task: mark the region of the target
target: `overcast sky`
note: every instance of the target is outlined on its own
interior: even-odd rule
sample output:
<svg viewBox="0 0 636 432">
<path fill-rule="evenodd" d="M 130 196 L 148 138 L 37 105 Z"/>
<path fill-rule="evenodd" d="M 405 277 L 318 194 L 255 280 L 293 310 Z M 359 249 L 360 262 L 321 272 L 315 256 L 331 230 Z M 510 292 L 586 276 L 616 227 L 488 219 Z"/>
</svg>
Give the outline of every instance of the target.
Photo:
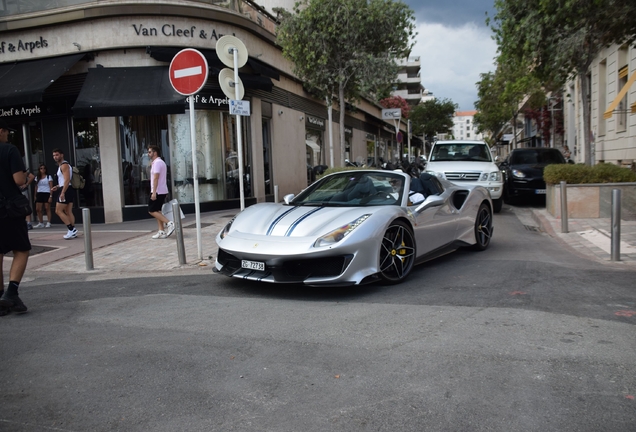
<svg viewBox="0 0 636 432">
<path fill-rule="evenodd" d="M 486 11 L 491 18 L 494 14 L 493 0 L 457 0 L 448 2 L 437 0 L 402 0 L 415 11 L 417 31 L 416 43 L 411 55 L 420 56 L 422 85 L 439 99 L 447 98 L 458 104 L 461 111 L 473 110 L 477 95 L 476 84 L 480 74 L 494 70 L 493 62 L 496 54 L 496 43 L 491 39 L 492 31 L 485 25 Z"/>
</svg>

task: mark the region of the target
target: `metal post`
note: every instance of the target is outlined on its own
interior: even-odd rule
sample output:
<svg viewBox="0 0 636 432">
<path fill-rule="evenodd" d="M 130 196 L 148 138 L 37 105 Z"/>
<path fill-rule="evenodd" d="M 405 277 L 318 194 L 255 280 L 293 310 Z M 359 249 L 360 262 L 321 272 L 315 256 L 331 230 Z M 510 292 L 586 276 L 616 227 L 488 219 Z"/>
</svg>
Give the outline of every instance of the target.
<svg viewBox="0 0 636 432">
<path fill-rule="evenodd" d="M 194 95 L 189 95 L 189 108 L 190 130 L 193 169 L 194 196 L 195 210 L 195 217 L 197 236 L 197 242 L 198 258 L 202 260 L 202 249 L 201 224 L 199 190 L 198 169 L 196 138 L 196 131 L 194 99 Z"/>
<path fill-rule="evenodd" d="M 278 185 L 274 185 L 274 202 L 277 203 L 279 202 L 279 187 Z"/>
<path fill-rule="evenodd" d="M 179 265 L 186 265 L 186 260 L 185 249 L 183 235 L 183 231 L 181 219 L 181 214 L 179 205 L 177 202 L 173 202 L 172 205 L 173 222 L 174 222 L 177 239 L 177 246 L 179 261 Z"/>
<path fill-rule="evenodd" d="M 621 189 L 612 189 L 612 200 L 611 223 L 611 261 L 620 261 L 620 248 L 621 226 Z"/>
<path fill-rule="evenodd" d="M 567 181 L 560 181 L 561 205 L 561 233 L 568 233 L 568 222 L 567 199 Z"/>
<path fill-rule="evenodd" d="M 83 228 L 84 233 L 85 253 L 85 260 L 86 270 L 94 270 L 93 256 L 92 245 L 91 222 L 90 215 L 90 209 L 86 208 L 82 208 Z"/>
</svg>

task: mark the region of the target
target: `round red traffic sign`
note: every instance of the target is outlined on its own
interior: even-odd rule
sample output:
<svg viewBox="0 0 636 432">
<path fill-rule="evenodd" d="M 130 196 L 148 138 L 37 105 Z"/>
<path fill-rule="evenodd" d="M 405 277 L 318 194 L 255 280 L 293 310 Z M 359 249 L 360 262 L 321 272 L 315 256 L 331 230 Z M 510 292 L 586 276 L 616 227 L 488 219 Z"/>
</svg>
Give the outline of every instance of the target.
<svg viewBox="0 0 636 432">
<path fill-rule="evenodd" d="M 207 80 L 208 74 L 208 66 L 207 61 L 201 52 L 194 49 L 187 48 L 178 52 L 172 60 L 169 69 L 169 75 L 170 81 L 174 89 L 179 93 L 183 95 L 191 95 L 196 93 L 203 87 Z"/>
</svg>

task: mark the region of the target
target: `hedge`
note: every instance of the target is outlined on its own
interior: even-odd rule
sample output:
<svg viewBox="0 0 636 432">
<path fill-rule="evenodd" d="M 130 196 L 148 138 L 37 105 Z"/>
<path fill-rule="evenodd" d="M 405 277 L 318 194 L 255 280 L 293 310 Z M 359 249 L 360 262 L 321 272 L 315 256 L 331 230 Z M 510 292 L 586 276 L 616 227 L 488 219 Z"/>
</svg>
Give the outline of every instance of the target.
<svg viewBox="0 0 636 432">
<path fill-rule="evenodd" d="M 601 163 L 591 167 L 580 164 L 555 164 L 549 165 L 545 168 L 543 177 L 547 184 L 558 184 L 562 181 L 566 181 L 569 184 L 617 183 L 632 182 L 636 182 L 636 173 L 627 168 L 623 168 L 610 163 Z"/>
</svg>

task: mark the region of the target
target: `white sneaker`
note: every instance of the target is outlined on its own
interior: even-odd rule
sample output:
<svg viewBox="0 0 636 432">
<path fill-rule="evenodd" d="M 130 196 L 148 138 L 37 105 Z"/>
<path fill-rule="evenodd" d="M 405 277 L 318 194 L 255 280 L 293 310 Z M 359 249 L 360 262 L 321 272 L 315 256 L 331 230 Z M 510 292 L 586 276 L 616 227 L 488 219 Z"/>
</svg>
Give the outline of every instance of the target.
<svg viewBox="0 0 636 432">
<path fill-rule="evenodd" d="M 38 223 L 38 224 L 33 227 L 35 228 L 43 228 L 45 225 L 42 223 Z"/>
<path fill-rule="evenodd" d="M 154 239 L 163 239 L 167 238 L 166 233 L 162 230 L 161 230 L 156 233 L 156 234 L 151 237 Z"/>
<path fill-rule="evenodd" d="M 174 223 L 173 221 L 169 221 L 166 225 L 167 232 L 166 233 L 166 237 L 170 236 L 174 231 L 175 229 Z"/>
<path fill-rule="evenodd" d="M 47 222 L 45 226 L 45 228 L 50 228 L 51 227 L 51 223 L 49 222 Z"/>
<path fill-rule="evenodd" d="M 77 237 L 77 233 L 78 233 L 76 228 L 72 229 L 74 230 L 68 230 L 67 234 L 62 237 L 65 239 L 72 239 Z"/>
</svg>

